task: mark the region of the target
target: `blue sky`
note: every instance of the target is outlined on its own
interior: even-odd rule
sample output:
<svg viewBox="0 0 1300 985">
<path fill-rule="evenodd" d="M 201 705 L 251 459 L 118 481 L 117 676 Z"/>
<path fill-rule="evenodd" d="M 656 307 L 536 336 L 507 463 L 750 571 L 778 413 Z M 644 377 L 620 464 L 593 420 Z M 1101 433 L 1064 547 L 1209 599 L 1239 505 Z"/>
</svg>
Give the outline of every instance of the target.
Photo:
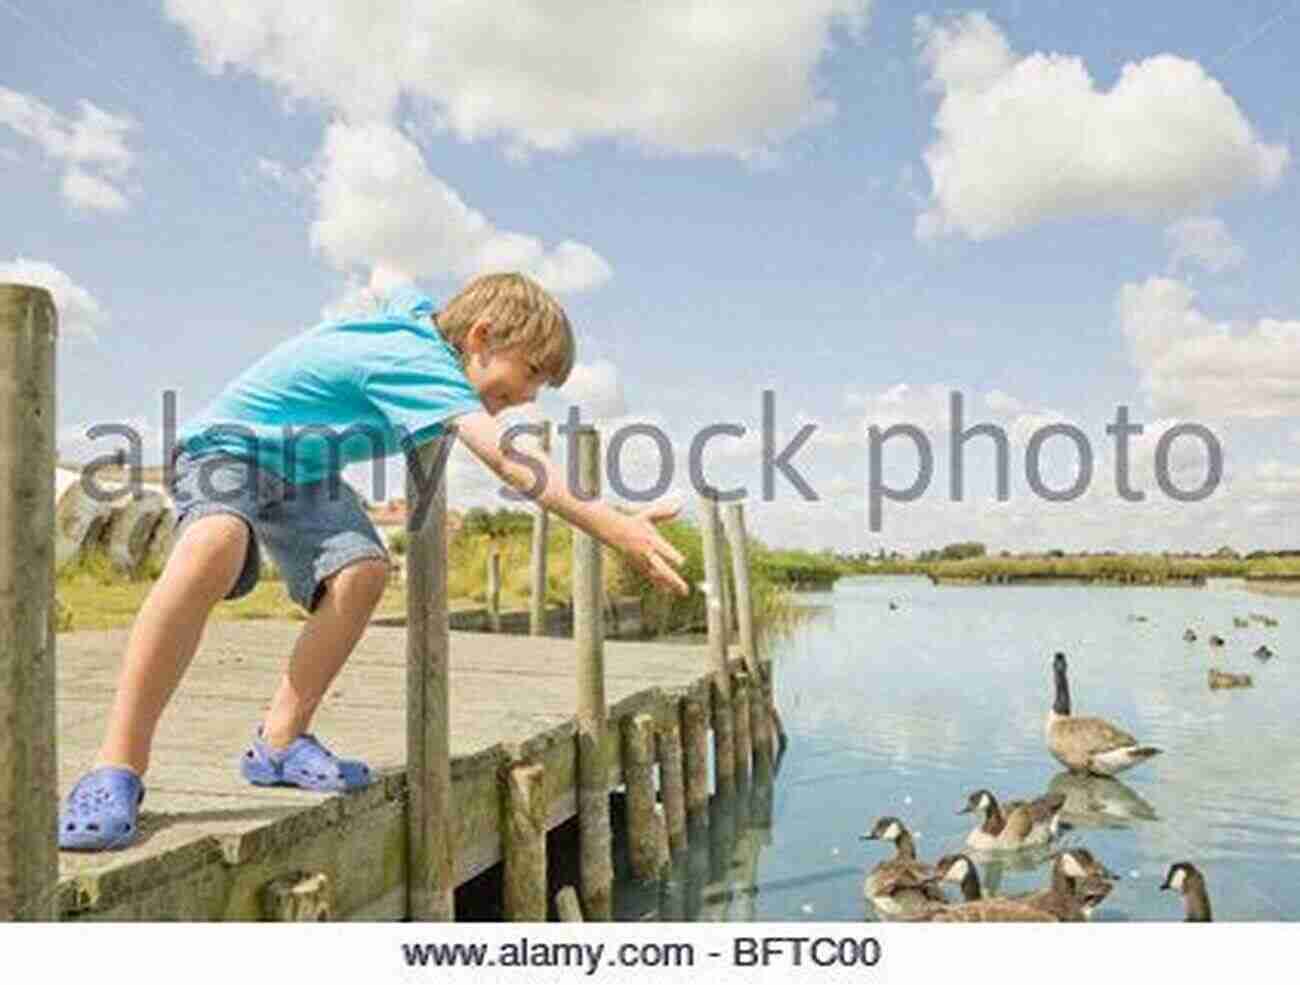
<svg viewBox="0 0 1300 985">
<path fill-rule="evenodd" d="M 265 350 L 371 287 L 411 278 L 443 297 L 475 271 L 507 265 L 529 270 L 558 292 L 580 335 L 579 367 L 569 387 L 529 411 L 557 417 L 572 399 L 611 429 L 630 420 L 652 420 L 673 436 L 682 478 L 690 434 L 718 420 L 758 427 L 761 389 L 775 390 L 781 443 L 806 420 L 819 427 L 796 460 L 822 501 L 804 505 L 790 487 L 750 509 L 757 532 L 773 542 L 849 550 L 922 547 L 973 536 L 998 549 L 1279 547 L 1291 543 L 1300 515 L 1300 254 L 1294 154 L 1300 119 L 1292 54 L 1300 38 L 1300 2 L 1233 5 L 994 3 L 968 8 L 882 2 L 590 4 L 525 2 L 476 10 L 438 2 L 385 4 L 383 17 L 341 0 L 142 3 L 118 9 L 60 1 L 0 0 L 0 185 L 6 205 L 0 278 L 47 283 L 61 300 L 60 439 L 66 455 L 85 458 L 109 449 L 81 437 L 94 421 L 133 420 L 156 442 L 163 389 L 176 389 L 184 416 Z M 866 427 L 901 421 L 923 427 L 940 453 L 933 486 L 917 502 L 887 505 L 882 531 L 865 524 Z M 1099 462 L 1087 496 L 1069 505 L 1037 501 L 1018 474 L 1034 427 L 1068 420 L 1092 438 Z M 1224 482 L 1203 503 L 1177 504 L 1156 492 L 1149 465 L 1155 437 L 1179 420 L 1205 423 L 1224 446 Z M 997 422 L 1012 436 L 1013 498 L 993 503 L 987 448 L 969 445 L 967 501 L 947 502 L 945 415 L 949 390 L 964 394 L 968 420 Z M 1114 495 L 1106 425 L 1121 402 L 1150 427 L 1134 457 L 1149 500 L 1135 507 Z M 716 474 L 759 486 L 758 445 L 718 442 Z M 452 503 L 489 502 L 494 483 L 463 458 L 452 471 Z M 1172 461 L 1187 488 L 1205 472 L 1200 449 L 1180 440 Z M 891 481 L 905 485 L 915 463 L 898 441 L 886 455 Z M 1051 445 L 1043 473 L 1068 486 L 1072 457 Z"/>
</svg>

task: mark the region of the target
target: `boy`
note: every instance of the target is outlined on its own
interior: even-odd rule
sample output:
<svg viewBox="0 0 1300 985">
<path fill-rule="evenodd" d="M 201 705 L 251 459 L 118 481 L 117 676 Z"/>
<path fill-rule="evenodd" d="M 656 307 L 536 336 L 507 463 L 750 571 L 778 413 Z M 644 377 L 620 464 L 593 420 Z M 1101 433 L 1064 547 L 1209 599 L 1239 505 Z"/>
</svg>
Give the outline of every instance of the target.
<svg viewBox="0 0 1300 985">
<path fill-rule="evenodd" d="M 542 383 L 561 386 L 573 368 L 574 342 L 567 316 L 539 285 L 518 273 L 477 277 L 436 315 L 430 299 L 410 289 L 397 292 L 376 315 L 323 323 L 275 348 L 234 381 L 178 435 L 171 489 L 177 512 L 174 548 L 132 626 L 105 737 L 94 766 L 66 797 L 58 820 L 60 848 L 94 850 L 124 846 L 134 839 L 151 745 L 159 718 L 194 654 L 209 613 L 216 602 L 252 591 L 260 569 L 258 540 L 267 546 L 283 574 L 290 596 L 310 613 L 260 727 L 240 761 L 241 774 L 251 783 L 333 791 L 357 790 L 371 782 L 366 764 L 337 757 L 307 731 L 313 713 L 360 637 L 385 587 L 389 554 L 355 493 L 338 479 L 338 469 L 350 462 L 382 457 L 450 433 L 510 486 L 529 491 L 538 481 L 532 469 L 504 455 L 495 414 L 534 399 Z M 571 495 L 561 470 L 539 458 L 546 476 L 537 503 L 623 553 L 657 585 L 686 595 L 687 587 L 673 567 L 684 559 L 653 527 L 677 510 L 654 504 L 633 517 Z"/>
</svg>

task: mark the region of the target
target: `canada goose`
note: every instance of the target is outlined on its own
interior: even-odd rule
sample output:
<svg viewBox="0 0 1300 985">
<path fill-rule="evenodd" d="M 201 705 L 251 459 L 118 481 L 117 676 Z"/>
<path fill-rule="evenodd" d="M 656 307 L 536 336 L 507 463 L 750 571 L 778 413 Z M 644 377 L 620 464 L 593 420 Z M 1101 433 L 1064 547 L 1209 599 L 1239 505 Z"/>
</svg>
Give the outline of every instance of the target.
<svg viewBox="0 0 1300 985">
<path fill-rule="evenodd" d="M 984 898 L 975 865 L 968 856 L 961 854 L 945 855 L 936 863 L 934 881 L 948 881 L 960 884 L 963 898 L 961 902 L 940 906 L 931 906 L 907 918 L 916 922 L 1058 922 L 1060 918 L 1045 909 L 1035 907 L 1022 901 L 1003 898 Z"/>
<path fill-rule="evenodd" d="M 1276 654 L 1266 645 L 1261 644 L 1253 653 L 1253 656 L 1261 660 L 1267 660 L 1273 658 Z"/>
<path fill-rule="evenodd" d="M 1208 683 L 1211 690 L 1230 688 L 1248 687 L 1253 686 L 1251 675 L 1225 672 L 1211 667 L 1208 672 Z"/>
<path fill-rule="evenodd" d="M 1060 814 L 1067 798 L 1060 794 L 1049 794 L 1031 801 L 1013 800 L 1001 805 L 990 791 L 981 789 L 970 794 L 965 807 L 959 810 L 959 815 L 982 810 L 985 820 L 968 834 L 965 844 L 978 851 L 1005 851 L 1046 844 L 1058 834 Z"/>
<path fill-rule="evenodd" d="M 1110 776 L 1158 754 L 1161 750 L 1154 747 L 1139 745 L 1134 737 L 1100 718 L 1072 716 L 1067 676 L 1067 662 L 1064 654 L 1059 652 L 1054 656 L 1055 699 L 1046 719 L 1046 737 L 1049 750 L 1057 760 L 1072 770 Z"/>
<path fill-rule="evenodd" d="M 1225 645 L 1225 641 L 1224 638 L 1216 634 L 1209 636 L 1209 644 L 1213 647 L 1221 647 Z"/>
<path fill-rule="evenodd" d="M 888 605 L 890 611 L 897 611 L 899 607 L 897 602 L 891 600 Z"/>
<path fill-rule="evenodd" d="M 1278 624 L 1278 620 L 1266 614 L 1253 612 L 1248 615 L 1250 619 L 1266 627 L 1276 627 Z"/>
<path fill-rule="evenodd" d="M 895 848 L 894 857 L 881 862 L 866 876 L 863 887 L 864 895 L 881 914 L 893 916 L 915 911 L 929 905 L 947 902 L 946 893 L 932 879 L 935 873 L 933 867 L 917 860 L 913 837 L 899 819 L 887 816 L 880 818 L 869 832 L 859 836 L 863 840 L 881 840 L 894 842 Z"/>
<path fill-rule="evenodd" d="M 1213 918 L 1204 877 L 1196 867 L 1189 862 L 1184 861 L 1172 864 L 1160 889 L 1165 890 L 1173 889 L 1182 893 L 1185 907 L 1185 922 L 1211 922 Z"/>
<path fill-rule="evenodd" d="M 1198 638 L 1196 633 L 1190 627 L 1184 631 L 1183 640 L 1186 642 L 1195 642 Z"/>
<path fill-rule="evenodd" d="M 1149 621 L 1149 617 L 1143 614 L 1131 614 L 1127 617 L 1130 622 L 1141 623 L 1145 623 Z"/>
<path fill-rule="evenodd" d="M 1234 616 L 1232 621 L 1233 621 L 1234 628 L 1248 628 L 1250 624 L 1249 620 L 1241 617 Z"/>
<path fill-rule="evenodd" d="M 1076 773 L 1066 770 L 1055 775 L 1049 785 L 1049 792 L 1063 794 L 1066 799 L 1062 819 L 1076 826 L 1099 827 L 1126 827 L 1132 820 L 1158 820 L 1156 809 L 1121 781 L 1115 778 Z"/>
<path fill-rule="evenodd" d="M 1104 866 L 1085 848 L 1073 848 L 1058 853 L 1052 868 L 1049 887 L 1035 892 L 1017 895 L 1009 898 L 1050 913 L 1059 920 L 1076 922 L 1088 919 L 1092 911 L 1109 893 L 1118 877 Z"/>
</svg>

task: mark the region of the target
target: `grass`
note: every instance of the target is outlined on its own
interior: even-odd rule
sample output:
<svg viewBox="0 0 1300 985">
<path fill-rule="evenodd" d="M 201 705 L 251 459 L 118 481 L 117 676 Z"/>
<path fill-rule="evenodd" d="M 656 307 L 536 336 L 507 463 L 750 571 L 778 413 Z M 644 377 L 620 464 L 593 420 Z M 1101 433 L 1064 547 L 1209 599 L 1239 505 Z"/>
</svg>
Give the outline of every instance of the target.
<svg viewBox="0 0 1300 985">
<path fill-rule="evenodd" d="M 152 563 L 134 580 L 114 570 L 104 553 L 93 550 L 58 573 L 56 592 L 60 607 L 59 630 L 108 629 L 130 626 L 159 572 L 161 561 Z M 702 548 L 699 531 L 693 525 L 678 521 L 661 525 L 660 530 L 687 558 L 680 572 L 692 590 L 685 599 L 657 590 L 610 548 L 604 550 L 604 582 L 608 595 L 640 597 L 647 627 L 659 634 L 699 631 L 705 624 L 704 597 L 697 587 L 704 579 Z M 485 605 L 487 559 L 493 550 L 501 552 L 502 608 L 526 608 L 530 597 L 531 532 L 524 529 L 493 538 L 463 531 L 452 537 L 448 550 L 448 591 L 452 609 Z M 771 551 L 752 537 L 749 543 L 756 624 L 760 638 L 785 631 L 799 619 L 804 610 L 792 605 L 779 579 L 770 575 L 770 559 L 789 560 L 784 553 Z M 306 619 L 306 612 L 293 603 L 272 564 L 266 562 L 255 590 L 242 598 L 217 604 L 212 617 L 218 620 L 265 619 Z M 571 596 L 572 529 L 554 517 L 550 524 L 547 548 L 547 604 L 566 604 Z M 389 582 L 376 614 L 380 616 L 399 616 L 406 612 L 405 587 L 395 576 Z M 403 555 L 406 549 L 405 531 L 397 530 L 388 534 L 393 555 Z"/>
</svg>

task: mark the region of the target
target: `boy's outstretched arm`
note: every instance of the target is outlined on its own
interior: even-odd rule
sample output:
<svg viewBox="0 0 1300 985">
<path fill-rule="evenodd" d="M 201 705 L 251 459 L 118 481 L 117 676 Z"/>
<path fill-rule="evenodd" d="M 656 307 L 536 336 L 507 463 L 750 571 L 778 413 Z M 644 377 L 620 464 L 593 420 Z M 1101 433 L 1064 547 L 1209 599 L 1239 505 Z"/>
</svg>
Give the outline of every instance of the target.
<svg viewBox="0 0 1300 985">
<path fill-rule="evenodd" d="M 545 470 L 545 481 L 536 502 L 580 529 L 622 552 L 634 566 L 661 588 L 686 595 L 689 589 L 674 567 L 684 563 L 684 556 L 655 529 L 655 522 L 671 519 L 681 508 L 662 501 L 651 504 L 637 514 L 625 515 L 599 500 L 584 501 L 574 497 L 568 488 L 565 473 L 543 454 L 531 452 L 531 457 Z M 446 426 L 461 441 L 490 469 L 509 485 L 522 492 L 532 490 L 538 478 L 530 467 L 507 458 L 502 448 L 500 423 L 486 412 L 472 412 L 457 417 Z"/>
</svg>

